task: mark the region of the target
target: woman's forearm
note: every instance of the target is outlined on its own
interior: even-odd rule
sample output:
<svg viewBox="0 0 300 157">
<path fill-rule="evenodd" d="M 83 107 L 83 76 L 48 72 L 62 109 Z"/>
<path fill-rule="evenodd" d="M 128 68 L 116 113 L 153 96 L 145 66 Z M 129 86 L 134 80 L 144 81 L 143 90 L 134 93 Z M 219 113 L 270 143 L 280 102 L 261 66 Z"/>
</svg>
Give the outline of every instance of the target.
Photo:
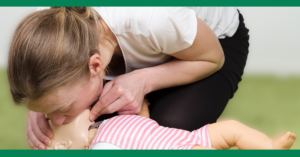
<svg viewBox="0 0 300 157">
<path fill-rule="evenodd" d="M 145 80 L 145 94 L 147 94 L 153 91 L 165 88 L 183 85 L 195 82 L 209 76 L 217 71 L 222 67 L 223 63 L 223 60 L 221 64 L 217 64 L 212 62 L 204 61 L 187 61 L 176 59 L 158 66 L 141 69 L 136 71 L 137 72 L 141 74 Z"/>
<path fill-rule="evenodd" d="M 201 19 L 197 18 L 197 33 L 195 38 L 193 44 L 189 47 L 180 51 L 170 54 L 172 57 L 178 58 L 171 61 L 161 65 L 153 67 L 143 69 L 139 70 L 141 74 L 145 80 L 145 94 L 149 93 L 153 91 L 165 88 L 187 84 L 197 81 L 209 76 L 217 71 L 223 66 L 224 60 L 224 55 L 223 50 L 216 35 Z"/>
</svg>

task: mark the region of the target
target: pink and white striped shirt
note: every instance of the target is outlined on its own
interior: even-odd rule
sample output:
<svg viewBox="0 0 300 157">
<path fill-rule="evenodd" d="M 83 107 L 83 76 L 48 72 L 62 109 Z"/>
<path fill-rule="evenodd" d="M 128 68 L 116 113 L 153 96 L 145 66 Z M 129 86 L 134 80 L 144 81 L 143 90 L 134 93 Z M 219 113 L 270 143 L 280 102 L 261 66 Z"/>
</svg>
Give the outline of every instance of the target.
<svg viewBox="0 0 300 157">
<path fill-rule="evenodd" d="M 135 115 L 121 115 L 106 120 L 100 125 L 96 134 L 90 146 L 91 149 L 95 144 L 101 142 L 105 142 L 113 144 L 124 149 L 192 149 L 195 145 L 199 145 L 207 147 L 212 147 L 208 133 L 208 124 L 199 129 L 191 132 L 179 129 L 165 127 L 159 126 L 157 122 L 151 119 Z"/>
</svg>

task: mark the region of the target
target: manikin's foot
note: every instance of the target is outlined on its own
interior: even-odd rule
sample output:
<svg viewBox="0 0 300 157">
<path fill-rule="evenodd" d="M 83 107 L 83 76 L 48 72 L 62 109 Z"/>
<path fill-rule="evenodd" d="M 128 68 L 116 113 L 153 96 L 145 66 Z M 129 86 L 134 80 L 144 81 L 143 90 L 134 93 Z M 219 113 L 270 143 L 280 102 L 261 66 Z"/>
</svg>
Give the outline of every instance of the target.
<svg viewBox="0 0 300 157">
<path fill-rule="evenodd" d="M 272 142 L 272 145 L 273 149 L 290 149 L 296 139 L 296 135 L 295 134 L 291 132 L 287 132 L 287 133 L 277 139 Z"/>
</svg>

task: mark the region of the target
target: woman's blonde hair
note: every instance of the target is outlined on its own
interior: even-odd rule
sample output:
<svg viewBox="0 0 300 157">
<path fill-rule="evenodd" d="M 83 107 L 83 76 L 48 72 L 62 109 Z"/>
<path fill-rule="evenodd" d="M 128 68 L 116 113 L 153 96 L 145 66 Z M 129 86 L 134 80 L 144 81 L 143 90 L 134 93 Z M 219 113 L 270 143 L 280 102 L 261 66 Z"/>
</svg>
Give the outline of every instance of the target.
<svg viewBox="0 0 300 157">
<path fill-rule="evenodd" d="M 10 47 L 8 65 L 8 78 L 13 99 L 17 104 L 22 103 L 26 103 L 30 100 L 34 100 L 39 98 L 45 94 L 69 82 L 80 78 L 84 76 L 89 76 L 89 68 L 88 66 L 89 58 L 96 53 L 100 55 L 98 46 L 99 44 L 99 31 L 97 24 L 100 19 L 99 15 L 94 9 L 87 7 L 51 7 L 51 9 L 34 12 L 21 21 L 14 34 Z"/>
</svg>

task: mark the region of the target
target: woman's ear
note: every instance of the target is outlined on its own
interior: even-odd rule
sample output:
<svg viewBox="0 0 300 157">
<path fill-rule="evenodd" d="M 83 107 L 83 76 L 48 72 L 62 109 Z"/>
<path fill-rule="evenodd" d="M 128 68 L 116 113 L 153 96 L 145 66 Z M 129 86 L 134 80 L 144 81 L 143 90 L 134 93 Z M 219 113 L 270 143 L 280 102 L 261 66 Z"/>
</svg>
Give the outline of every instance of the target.
<svg viewBox="0 0 300 157">
<path fill-rule="evenodd" d="M 104 65 L 102 60 L 99 54 L 94 54 L 94 55 L 90 57 L 89 62 L 89 68 L 91 76 L 92 77 L 98 75 L 100 72 L 103 77 L 104 73 L 103 75 L 104 68 L 103 65 Z"/>
</svg>

